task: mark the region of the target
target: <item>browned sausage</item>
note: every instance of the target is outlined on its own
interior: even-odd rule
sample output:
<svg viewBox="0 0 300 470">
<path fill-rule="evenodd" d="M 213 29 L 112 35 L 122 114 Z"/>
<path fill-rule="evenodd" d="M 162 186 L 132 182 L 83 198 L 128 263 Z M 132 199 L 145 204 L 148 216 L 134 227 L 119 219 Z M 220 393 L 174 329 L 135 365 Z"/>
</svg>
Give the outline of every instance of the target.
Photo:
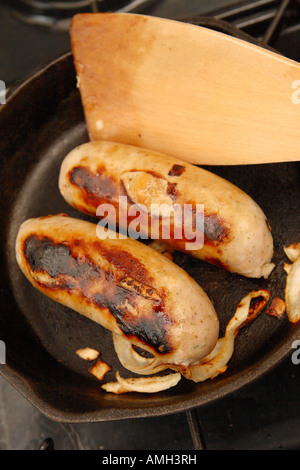
<svg viewBox="0 0 300 470">
<path fill-rule="evenodd" d="M 205 170 L 167 156 L 147 150 L 109 142 L 91 142 L 74 149 L 64 160 L 61 169 L 59 181 L 60 191 L 67 202 L 82 212 L 95 216 L 98 208 L 105 204 L 109 204 L 115 208 L 119 224 L 128 227 L 135 221 L 129 212 L 134 207 L 141 208 L 141 233 L 152 238 L 162 238 L 175 249 L 186 251 L 196 257 L 236 273 L 251 277 L 267 277 L 274 267 L 271 261 L 273 253 L 273 240 L 267 219 L 260 207 L 245 193 L 229 182 Z M 183 225 L 189 221 L 191 228 L 176 235 L 176 218 L 171 219 L 170 233 L 163 236 L 163 229 L 170 221 L 163 212 L 155 213 L 154 203 L 172 209 L 180 207 L 187 217 Z M 198 231 L 193 232 L 198 217 L 197 204 L 204 205 L 204 235 L 202 230 L 204 245 L 190 244 L 191 236 Z M 149 213 L 159 224 L 155 227 L 149 223 Z M 125 219 L 119 216 L 125 210 Z"/>
<path fill-rule="evenodd" d="M 16 255 L 19 266 L 32 284 L 44 294 L 96 322 L 160 358 L 161 362 L 186 366 L 191 363 L 197 362 L 207 355 L 214 347 L 218 338 L 219 324 L 215 311 L 208 297 L 197 283 L 184 271 L 168 259 L 145 245 L 132 239 L 113 239 L 99 240 L 96 233 L 96 225 L 61 215 L 28 220 L 20 228 L 16 243 Z"/>
</svg>

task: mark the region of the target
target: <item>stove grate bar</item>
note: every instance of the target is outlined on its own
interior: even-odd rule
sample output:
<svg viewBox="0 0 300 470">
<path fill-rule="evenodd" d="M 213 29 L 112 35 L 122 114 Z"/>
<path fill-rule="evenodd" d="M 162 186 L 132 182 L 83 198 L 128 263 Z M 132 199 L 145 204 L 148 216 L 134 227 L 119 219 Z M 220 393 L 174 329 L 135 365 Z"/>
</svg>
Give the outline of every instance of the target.
<svg viewBox="0 0 300 470">
<path fill-rule="evenodd" d="M 207 448 L 202 428 L 197 413 L 195 409 L 191 409 L 186 412 L 187 419 L 191 436 L 195 450 L 207 450 Z"/>
<path fill-rule="evenodd" d="M 269 44 L 277 29 L 287 9 L 290 4 L 290 0 L 282 0 L 280 7 L 279 7 L 276 15 L 271 23 L 268 28 L 263 39 L 264 44 Z"/>
</svg>

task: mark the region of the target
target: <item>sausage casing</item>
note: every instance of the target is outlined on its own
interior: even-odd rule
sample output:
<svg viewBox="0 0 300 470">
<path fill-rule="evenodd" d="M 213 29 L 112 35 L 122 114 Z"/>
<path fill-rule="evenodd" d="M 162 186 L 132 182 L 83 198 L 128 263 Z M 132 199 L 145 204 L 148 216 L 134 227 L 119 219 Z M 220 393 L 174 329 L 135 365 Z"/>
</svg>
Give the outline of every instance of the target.
<svg viewBox="0 0 300 470">
<path fill-rule="evenodd" d="M 93 216 L 97 215 L 97 208 L 104 204 L 109 204 L 115 207 L 116 211 L 120 212 L 122 196 L 126 198 L 127 212 L 134 205 L 150 209 L 151 204 L 185 207 L 190 207 L 190 215 L 193 225 L 197 215 L 196 206 L 201 203 L 204 208 L 204 226 L 203 247 L 189 248 L 188 253 L 203 260 L 236 273 L 249 277 L 268 277 L 274 266 L 271 262 L 273 254 L 273 240 L 269 223 L 260 207 L 244 192 L 226 180 L 206 170 L 155 152 L 122 144 L 102 141 L 87 143 L 73 150 L 62 162 L 59 180 L 59 187 L 62 195 L 69 204 L 81 211 Z M 186 239 L 175 237 L 175 224 L 172 225 L 169 237 L 163 240 L 177 250 L 186 251 Z M 141 232 L 149 235 L 149 221 L 146 216 L 141 223 Z M 155 238 L 161 238 L 163 218 L 160 216 L 158 229 Z M 120 217 L 119 224 L 128 226 L 132 220 L 128 214 L 125 221 Z"/>
<path fill-rule="evenodd" d="M 45 295 L 87 317 L 115 333 L 124 336 L 134 344 L 161 358 L 161 362 L 186 366 L 202 359 L 214 348 L 219 335 L 219 323 L 214 307 L 201 287 L 183 270 L 168 259 L 140 242 L 130 239 L 112 239 L 100 240 L 95 233 L 97 225 L 62 215 L 57 215 L 27 220 L 21 225 L 16 242 L 16 255 L 18 264 L 30 282 Z"/>
</svg>

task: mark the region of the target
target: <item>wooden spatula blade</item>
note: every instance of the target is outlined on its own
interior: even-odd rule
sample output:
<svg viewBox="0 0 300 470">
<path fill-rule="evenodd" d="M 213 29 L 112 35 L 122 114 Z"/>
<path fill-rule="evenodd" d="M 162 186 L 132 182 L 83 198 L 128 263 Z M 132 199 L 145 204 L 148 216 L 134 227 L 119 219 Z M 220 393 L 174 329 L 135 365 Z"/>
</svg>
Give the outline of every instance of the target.
<svg viewBox="0 0 300 470">
<path fill-rule="evenodd" d="M 90 140 L 109 140 L 156 150 L 196 164 L 223 165 L 295 161 L 300 160 L 300 107 L 295 96 L 300 78 L 300 64 L 277 54 L 248 43 L 208 29 L 176 21 L 140 15 L 100 13 L 75 15 L 70 32 L 74 59 Z"/>
</svg>

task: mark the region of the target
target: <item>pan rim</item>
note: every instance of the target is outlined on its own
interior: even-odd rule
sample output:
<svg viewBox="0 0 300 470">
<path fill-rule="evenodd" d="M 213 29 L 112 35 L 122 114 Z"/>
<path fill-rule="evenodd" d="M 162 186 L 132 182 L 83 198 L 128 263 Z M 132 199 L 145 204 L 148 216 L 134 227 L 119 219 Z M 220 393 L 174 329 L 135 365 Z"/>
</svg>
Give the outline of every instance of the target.
<svg viewBox="0 0 300 470">
<path fill-rule="evenodd" d="M 97 412 L 93 411 L 78 414 L 71 411 L 70 412 L 59 409 L 47 404 L 34 393 L 30 392 L 30 388 L 27 383 L 26 379 L 22 378 L 20 374 L 6 365 L 0 367 L 0 375 L 31 404 L 49 419 L 56 422 L 77 424 L 80 423 L 92 423 L 108 421 L 116 421 L 126 419 L 143 418 L 159 416 L 166 416 L 177 413 L 184 412 L 207 405 L 211 404 L 231 394 L 241 390 L 247 386 L 258 380 L 266 374 L 269 373 L 282 363 L 290 355 L 290 347 L 283 356 L 280 349 L 272 355 L 273 361 L 270 363 L 265 359 L 255 373 L 248 376 L 248 380 L 244 381 L 244 376 L 247 375 L 247 370 L 241 371 L 233 387 L 231 383 L 223 385 L 220 394 L 217 390 L 209 395 L 195 397 L 176 404 L 172 403 L 160 405 L 152 405 L 147 408 L 142 407 L 123 410 L 116 408 L 99 409 Z M 286 349 L 285 344 L 282 349 Z"/>
</svg>

